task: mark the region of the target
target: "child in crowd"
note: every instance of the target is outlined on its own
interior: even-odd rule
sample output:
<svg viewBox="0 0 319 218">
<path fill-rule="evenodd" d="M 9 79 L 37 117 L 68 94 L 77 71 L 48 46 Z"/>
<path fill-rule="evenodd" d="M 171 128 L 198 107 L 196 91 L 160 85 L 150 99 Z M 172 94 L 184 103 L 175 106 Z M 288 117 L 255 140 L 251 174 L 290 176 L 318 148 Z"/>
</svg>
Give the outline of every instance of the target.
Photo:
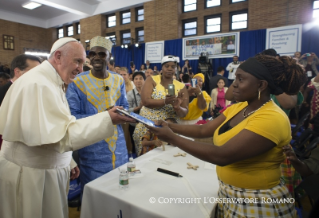
<svg viewBox="0 0 319 218">
<path fill-rule="evenodd" d="M 142 140 L 142 144 L 143 148 L 142 149 L 142 153 L 140 154 L 144 154 L 148 152 L 149 151 L 153 150 L 154 148 L 162 146 L 165 142 L 160 141 L 155 134 L 148 130 L 144 136 L 143 136 Z M 165 121 L 169 123 L 177 123 L 176 119 L 172 118 L 167 118 Z"/>
</svg>

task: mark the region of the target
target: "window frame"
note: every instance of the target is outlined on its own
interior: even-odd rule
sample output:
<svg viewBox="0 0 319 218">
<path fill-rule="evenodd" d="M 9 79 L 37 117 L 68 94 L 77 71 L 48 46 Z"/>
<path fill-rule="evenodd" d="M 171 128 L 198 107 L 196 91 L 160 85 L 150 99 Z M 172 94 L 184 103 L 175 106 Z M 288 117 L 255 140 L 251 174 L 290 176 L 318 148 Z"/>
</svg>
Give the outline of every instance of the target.
<svg viewBox="0 0 319 218">
<path fill-rule="evenodd" d="M 213 15 L 209 15 L 204 17 L 204 26 L 205 24 L 204 29 L 205 27 L 204 31 L 204 34 L 211 34 L 218 33 L 222 32 L 222 14 L 215 14 Z M 207 21 L 208 19 L 212 19 L 213 18 L 220 18 L 220 31 L 216 32 L 208 32 L 207 29 Z"/>
<path fill-rule="evenodd" d="M 128 30 L 123 30 L 119 33 L 121 33 L 121 45 L 127 44 L 129 43 L 123 43 L 123 38 L 124 40 L 123 35 L 123 34 L 128 33 L 130 33 L 131 35 L 131 33 L 130 29 L 126 29 Z M 131 43 L 132 34 L 129 38 L 130 39 L 130 43 L 129 44 Z M 127 39 L 128 39 L 128 38 L 124 38 Z"/>
<path fill-rule="evenodd" d="M 183 3 L 182 8 L 183 13 L 193 12 L 198 10 L 198 5 L 197 7 L 198 1 L 199 0 L 194 0 L 196 1 L 195 6 L 196 4 L 196 9 L 194 10 L 189 11 L 185 11 L 185 0 L 183 0 L 182 3 Z"/>
<path fill-rule="evenodd" d="M 204 9 L 207 9 L 217 7 L 222 6 L 222 0 L 218 0 L 220 1 L 220 5 L 214 6 L 212 6 L 208 7 L 207 4 L 209 0 L 204 0 L 206 1 L 205 4 Z"/>
<path fill-rule="evenodd" d="M 230 12 L 229 13 L 229 30 L 232 31 L 248 30 L 248 22 L 249 18 L 248 13 L 248 9 L 243 10 Z M 247 26 L 246 28 L 236 29 L 232 29 L 232 16 L 241 14 L 245 14 L 243 13 L 247 13 Z"/>
<path fill-rule="evenodd" d="M 116 46 L 116 40 L 117 40 L 116 33 L 114 32 L 109 32 L 111 33 L 108 33 L 107 32 L 106 37 L 109 37 L 114 35 L 116 37 L 111 37 L 116 39 L 115 40 L 115 41 L 112 41 L 110 37 L 109 39 L 113 42 L 113 46 Z"/>
<path fill-rule="evenodd" d="M 192 18 L 188 19 L 182 20 L 182 25 L 183 37 L 195 36 L 198 35 L 198 23 L 197 18 Z M 196 21 L 196 34 L 192 35 L 185 35 L 185 29 L 186 31 L 185 27 L 185 24 L 188 23 L 193 22 Z"/>
<path fill-rule="evenodd" d="M 76 32 L 77 34 L 81 34 L 81 32 L 79 32 L 79 26 L 81 31 L 81 26 L 79 22 L 77 23 L 76 24 Z"/>
<path fill-rule="evenodd" d="M 248 1 L 249 0 L 242 0 L 238 2 L 233 2 L 233 0 L 228 0 L 230 1 L 229 4 L 235 4 Z"/>
<path fill-rule="evenodd" d="M 131 9 L 123 11 L 120 12 L 121 20 L 121 25 L 122 25 L 131 24 L 132 22 L 132 14 L 130 10 Z M 129 23 L 125 23 L 125 24 L 123 22 L 123 15 L 124 13 L 128 13 L 129 11 L 130 15 L 130 22 Z M 128 19 L 129 18 L 124 18 L 124 19 Z"/>
<path fill-rule="evenodd" d="M 63 27 L 61 27 L 59 28 L 57 28 L 57 38 L 59 39 L 64 37 L 64 31 Z M 59 37 L 59 30 L 62 29 L 63 34 L 62 37 Z"/>
<path fill-rule="evenodd" d="M 136 38 L 136 42 L 140 43 L 144 43 L 145 41 L 145 37 L 144 39 L 145 35 L 144 27 L 138 27 L 140 28 L 136 28 L 135 31 Z M 139 41 L 139 37 L 138 32 L 140 31 L 143 30 L 144 31 L 144 35 L 143 36 L 144 40 L 143 41 Z"/>
<path fill-rule="evenodd" d="M 116 14 L 110 14 L 108 15 L 107 16 L 107 23 L 106 21 L 107 25 L 107 28 L 111 28 L 116 27 L 116 18 L 117 20 Z M 115 25 L 113 26 L 109 26 L 109 17 L 112 17 L 115 16 Z"/>
<path fill-rule="evenodd" d="M 71 25 L 66 26 L 67 34 L 67 36 L 74 36 L 74 28 L 73 24 Z M 73 29 L 73 35 L 69 35 L 69 27 L 72 27 Z"/>
<path fill-rule="evenodd" d="M 142 15 L 138 15 L 138 11 L 142 9 L 144 10 L 144 7 L 142 6 L 140 7 L 135 8 L 135 16 L 136 14 L 135 19 L 136 17 L 135 21 L 137 22 L 141 22 L 145 20 L 144 14 L 145 16 L 145 10 L 143 13 L 143 20 L 138 20 L 138 17 Z"/>
</svg>

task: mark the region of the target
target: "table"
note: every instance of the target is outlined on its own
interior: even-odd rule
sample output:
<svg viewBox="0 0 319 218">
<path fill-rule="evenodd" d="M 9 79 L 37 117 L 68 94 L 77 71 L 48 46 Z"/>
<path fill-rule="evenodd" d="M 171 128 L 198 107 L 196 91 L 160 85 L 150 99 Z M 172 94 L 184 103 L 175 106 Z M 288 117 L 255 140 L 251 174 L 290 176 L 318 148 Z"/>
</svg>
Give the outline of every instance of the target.
<svg viewBox="0 0 319 218">
<path fill-rule="evenodd" d="M 140 218 L 163 217 L 169 217 L 176 218 L 180 217 L 187 218 L 187 217 L 194 218 L 209 217 L 216 204 L 213 197 L 217 198 L 218 186 L 219 188 L 215 165 L 209 164 L 188 154 L 184 157 L 173 157 L 178 153 L 186 153 L 177 147 L 166 145 L 166 150 L 164 151 L 159 147 L 135 159 L 136 167 L 141 170 L 142 174 L 130 177 L 129 182 L 129 188 L 125 190 L 119 189 L 119 171 L 116 169 L 89 183 L 85 186 L 82 203 L 81 212 L 81 218 Z M 156 168 L 161 168 L 180 173 L 184 178 L 180 178 L 158 172 Z M 197 170 L 187 169 L 187 162 L 200 167 Z M 125 169 L 126 165 L 119 167 Z"/>
</svg>

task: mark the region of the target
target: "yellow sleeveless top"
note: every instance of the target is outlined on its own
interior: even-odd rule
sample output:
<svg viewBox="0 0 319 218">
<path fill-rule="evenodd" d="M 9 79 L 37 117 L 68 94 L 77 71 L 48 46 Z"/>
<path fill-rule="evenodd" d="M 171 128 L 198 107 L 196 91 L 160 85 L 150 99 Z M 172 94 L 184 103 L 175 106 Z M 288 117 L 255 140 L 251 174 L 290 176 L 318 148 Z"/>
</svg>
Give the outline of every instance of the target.
<svg viewBox="0 0 319 218">
<path fill-rule="evenodd" d="M 286 114 L 272 101 L 270 101 L 257 111 L 226 132 L 219 134 L 219 129 L 227 122 L 248 105 L 247 102 L 234 104 L 223 112 L 227 119 L 215 130 L 213 141 L 215 146 L 222 146 L 233 137 L 235 136 L 244 129 L 251 131 L 268 139 L 275 143 L 277 145 L 270 150 L 260 155 L 244 160 L 225 166 L 217 166 L 216 170 L 219 178 L 221 180 L 225 183 L 241 188 L 252 189 L 269 189 L 279 184 L 281 175 L 280 164 L 284 161 L 284 157 L 282 147 L 289 144 L 291 139 L 291 129 L 289 120 Z M 257 143 L 256 146 L 260 146 Z"/>
</svg>

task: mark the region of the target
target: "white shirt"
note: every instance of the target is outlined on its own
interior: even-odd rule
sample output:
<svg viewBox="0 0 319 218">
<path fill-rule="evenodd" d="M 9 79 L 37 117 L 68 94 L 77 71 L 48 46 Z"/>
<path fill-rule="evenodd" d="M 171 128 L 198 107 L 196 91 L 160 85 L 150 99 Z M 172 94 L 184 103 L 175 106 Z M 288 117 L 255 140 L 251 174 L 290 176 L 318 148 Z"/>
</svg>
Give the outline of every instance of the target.
<svg viewBox="0 0 319 218">
<path fill-rule="evenodd" d="M 237 70 L 237 69 L 239 66 L 240 65 L 238 61 L 238 64 L 234 64 L 234 62 L 231 62 L 231 64 L 230 62 L 226 68 L 227 71 L 229 71 L 228 79 L 233 80 L 234 80 L 236 76 L 235 74 Z"/>
</svg>

